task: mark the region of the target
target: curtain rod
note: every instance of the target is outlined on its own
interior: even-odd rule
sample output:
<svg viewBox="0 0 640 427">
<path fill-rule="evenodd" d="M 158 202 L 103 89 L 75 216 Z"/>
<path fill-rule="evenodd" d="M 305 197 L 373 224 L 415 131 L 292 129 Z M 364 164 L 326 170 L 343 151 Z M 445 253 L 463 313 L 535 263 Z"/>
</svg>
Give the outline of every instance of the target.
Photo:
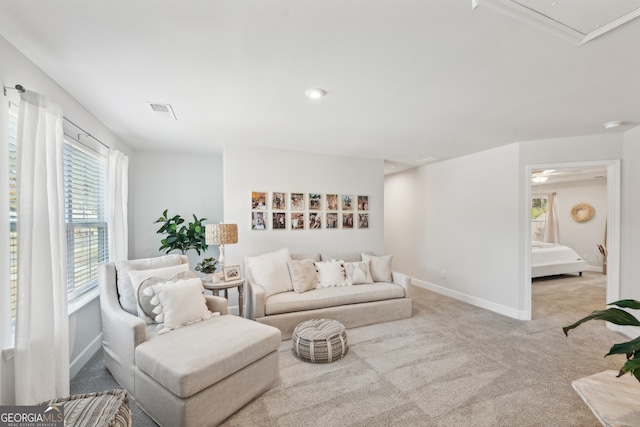
<svg viewBox="0 0 640 427">
<path fill-rule="evenodd" d="M 99 143 L 106 148 L 110 150 L 110 147 L 83 129 L 67 118 L 63 116 L 63 120 L 70 124 L 78 130 L 82 132 L 78 134 L 77 139 L 79 140 L 81 136 L 86 136 L 94 140 Z M 4 86 L 4 96 L 7 96 L 7 89 L 16 90 L 20 93 L 25 93 L 26 89 L 21 84 L 17 84 L 13 87 Z"/>
</svg>

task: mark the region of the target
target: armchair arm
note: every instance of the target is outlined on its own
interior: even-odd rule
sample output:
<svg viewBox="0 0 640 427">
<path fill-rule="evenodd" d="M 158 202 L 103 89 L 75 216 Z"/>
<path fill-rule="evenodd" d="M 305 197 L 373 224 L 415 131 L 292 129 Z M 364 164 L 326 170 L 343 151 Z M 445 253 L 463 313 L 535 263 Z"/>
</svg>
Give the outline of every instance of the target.
<svg viewBox="0 0 640 427">
<path fill-rule="evenodd" d="M 392 272 L 392 278 L 394 283 L 399 285 L 403 287 L 405 292 L 405 298 L 411 298 L 411 277 L 405 274 L 397 272 Z"/>
<path fill-rule="evenodd" d="M 222 315 L 228 314 L 228 301 L 224 298 L 216 296 L 208 295 L 204 295 L 205 297 L 207 308 L 212 312 L 218 312 Z"/>
<path fill-rule="evenodd" d="M 261 286 L 254 283 L 250 280 L 246 278 L 245 282 L 246 296 L 246 312 L 245 317 L 253 320 L 265 316 L 265 297 L 264 290 Z"/>
</svg>

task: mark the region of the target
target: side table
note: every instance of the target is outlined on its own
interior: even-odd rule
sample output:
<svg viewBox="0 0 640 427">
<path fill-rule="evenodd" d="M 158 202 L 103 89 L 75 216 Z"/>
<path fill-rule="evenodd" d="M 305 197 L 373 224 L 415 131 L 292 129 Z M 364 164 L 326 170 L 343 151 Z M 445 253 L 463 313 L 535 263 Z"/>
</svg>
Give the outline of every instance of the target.
<svg viewBox="0 0 640 427">
<path fill-rule="evenodd" d="M 240 317 L 243 317 L 243 298 L 244 278 L 241 277 L 233 280 L 217 282 L 203 281 L 203 287 L 208 290 L 212 291 L 213 295 L 219 296 L 220 291 L 224 291 L 224 297 L 228 299 L 228 289 L 236 287 L 238 288 L 239 298 L 239 313 Z"/>
</svg>

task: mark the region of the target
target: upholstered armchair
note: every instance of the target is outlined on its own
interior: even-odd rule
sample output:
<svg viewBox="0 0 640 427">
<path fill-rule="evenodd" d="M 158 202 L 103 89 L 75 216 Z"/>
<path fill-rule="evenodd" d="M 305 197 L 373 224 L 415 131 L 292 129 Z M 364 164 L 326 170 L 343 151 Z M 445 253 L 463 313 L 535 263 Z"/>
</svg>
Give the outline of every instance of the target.
<svg viewBox="0 0 640 427">
<path fill-rule="evenodd" d="M 204 295 L 208 311 L 220 314 L 159 334 L 156 325 L 149 324 L 136 313 L 134 288 L 130 280 L 131 272 L 150 271 L 189 263 L 186 256 L 171 255 L 162 257 L 103 264 L 99 266 L 99 282 L 103 329 L 103 341 L 105 364 L 119 384 L 128 391 L 137 404 L 159 424 L 165 426 L 193 426 L 216 425 L 254 398 L 278 383 L 279 379 L 278 350 L 282 336 L 278 329 L 249 320 L 228 314 L 227 301 L 219 297 Z"/>
</svg>

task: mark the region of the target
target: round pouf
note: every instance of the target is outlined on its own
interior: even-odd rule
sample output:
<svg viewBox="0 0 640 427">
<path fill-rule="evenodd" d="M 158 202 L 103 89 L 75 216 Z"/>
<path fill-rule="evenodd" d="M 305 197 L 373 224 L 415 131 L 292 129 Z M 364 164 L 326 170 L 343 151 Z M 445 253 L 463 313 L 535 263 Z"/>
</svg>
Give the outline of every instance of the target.
<svg viewBox="0 0 640 427">
<path fill-rule="evenodd" d="M 295 328 L 292 336 L 293 346 L 293 350 L 297 356 L 306 361 L 314 363 L 329 363 L 339 359 L 345 355 L 348 349 L 346 330 L 343 324 L 335 320 L 323 319 L 313 319 L 301 323 Z"/>
</svg>

